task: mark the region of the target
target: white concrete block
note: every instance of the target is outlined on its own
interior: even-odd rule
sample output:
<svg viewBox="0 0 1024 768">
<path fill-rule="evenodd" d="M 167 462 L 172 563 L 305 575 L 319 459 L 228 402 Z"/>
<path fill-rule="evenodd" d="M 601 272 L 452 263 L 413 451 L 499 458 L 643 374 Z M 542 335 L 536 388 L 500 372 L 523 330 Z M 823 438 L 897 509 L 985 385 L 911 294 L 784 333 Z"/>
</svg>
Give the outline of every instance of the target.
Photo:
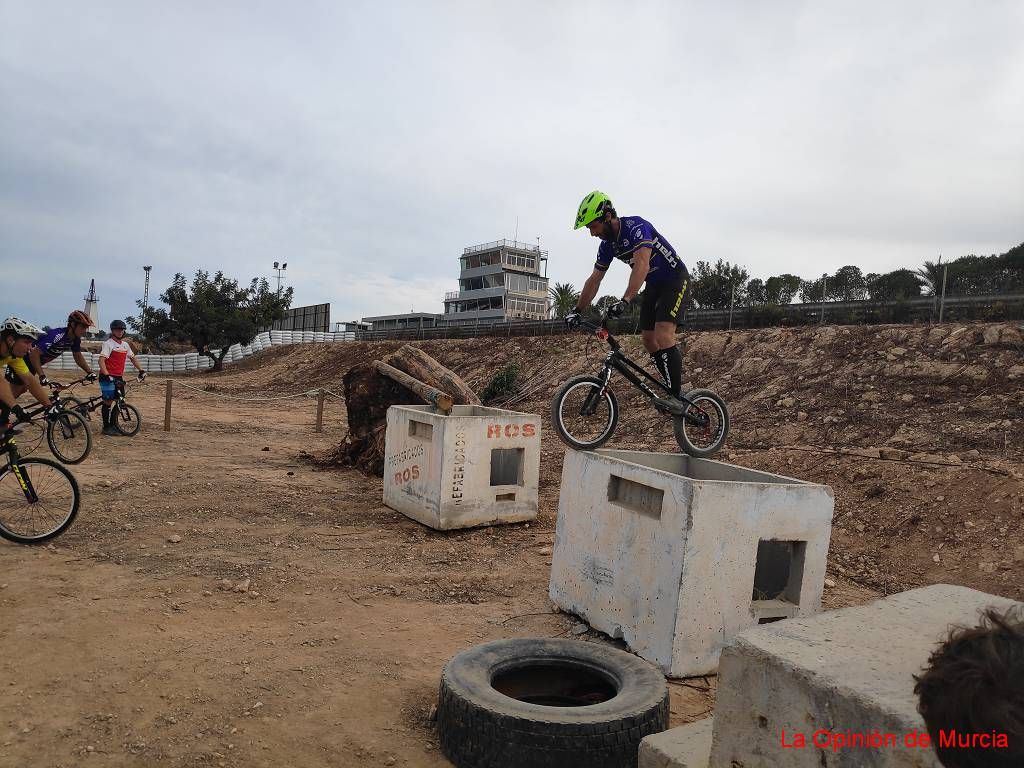
<svg viewBox="0 0 1024 768">
<path fill-rule="evenodd" d="M 675 678 L 715 671 L 721 650 L 743 629 L 782 617 L 809 614 L 819 611 L 835 499 L 829 487 L 710 460 L 679 455 L 631 451 L 603 450 L 595 452 L 568 451 L 564 459 L 549 595 L 558 606 L 585 618 L 592 627 L 627 642 L 629 648 Z"/>
<path fill-rule="evenodd" d="M 533 520 L 537 515 L 541 427 L 540 416 L 486 407 L 455 405 L 449 417 L 437 412 L 430 406 L 393 406 L 388 409 L 386 438 L 383 500 L 386 505 L 430 527 L 441 530 Z"/>
<path fill-rule="evenodd" d="M 893 595 L 873 603 L 759 627 L 743 632 L 721 656 L 710 765 L 714 768 L 729 768 L 737 765 L 800 768 L 827 766 L 872 766 L 876 768 L 940 768 L 932 749 L 905 745 L 906 734 L 926 732 L 918 711 L 913 676 L 922 672 L 933 649 L 946 638 L 952 625 L 975 626 L 983 610 L 991 606 L 1004 611 L 1015 602 L 959 586 L 935 585 Z M 893 734 L 895 743 L 882 746 L 854 746 L 836 751 L 828 746 L 830 736 L 874 733 Z M 826 747 L 815 746 L 815 733 Z"/>
<path fill-rule="evenodd" d="M 704 719 L 646 737 L 640 743 L 638 758 L 638 768 L 708 768 L 709 758 L 712 744 L 713 718 L 709 717 Z"/>
</svg>

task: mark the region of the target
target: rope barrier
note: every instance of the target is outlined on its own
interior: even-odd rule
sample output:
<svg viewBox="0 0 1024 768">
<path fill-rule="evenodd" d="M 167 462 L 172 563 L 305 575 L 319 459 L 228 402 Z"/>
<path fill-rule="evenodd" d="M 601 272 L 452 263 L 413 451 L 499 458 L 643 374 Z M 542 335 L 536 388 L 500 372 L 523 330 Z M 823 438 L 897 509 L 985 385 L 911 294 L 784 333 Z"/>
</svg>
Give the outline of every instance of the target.
<svg viewBox="0 0 1024 768">
<path fill-rule="evenodd" d="M 225 399 L 244 402 L 270 402 L 286 400 L 302 397 L 308 398 L 317 396 L 320 390 L 316 389 L 308 390 L 298 393 L 276 397 L 248 398 L 235 396 L 208 390 L 188 384 L 179 380 L 175 382 L 177 386 L 184 387 L 195 391 L 204 394 Z"/>
</svg>

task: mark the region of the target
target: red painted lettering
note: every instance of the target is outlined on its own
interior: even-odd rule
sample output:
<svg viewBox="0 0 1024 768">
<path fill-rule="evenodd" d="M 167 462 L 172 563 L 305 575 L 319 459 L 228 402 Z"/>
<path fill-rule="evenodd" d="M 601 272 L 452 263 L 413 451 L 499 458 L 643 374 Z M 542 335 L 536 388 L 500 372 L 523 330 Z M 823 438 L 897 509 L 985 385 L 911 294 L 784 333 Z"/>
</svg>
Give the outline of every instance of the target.
<svg viewBox="0 0 1024 768">
<path fill-rule="evenodd" d="M 501 436 L 501 425 L 488 425 L 487 430 L 487 438 L 497 437 Z"/>
<path fill-rule="evenodd" d="M 519 426 L 514 424 L 510 424 L 505 426 L 505 437 L 515 437 L 519 435 Z"/>
<path fill-rule="evenodd" d="M 525 424 L 522 428 L 522 435 L 525 437 L 530 437 L 535 436 L 536 432 L 536 425 L 532 424 Z"/>
</svg>

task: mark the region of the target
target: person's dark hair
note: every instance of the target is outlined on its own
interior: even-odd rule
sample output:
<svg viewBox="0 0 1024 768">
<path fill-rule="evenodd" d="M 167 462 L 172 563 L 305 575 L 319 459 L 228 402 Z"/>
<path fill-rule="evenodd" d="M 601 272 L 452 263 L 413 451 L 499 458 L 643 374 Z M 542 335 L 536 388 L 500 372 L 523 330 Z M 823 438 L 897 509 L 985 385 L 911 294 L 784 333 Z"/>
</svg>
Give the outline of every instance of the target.
<svg viewBox="0 0 1024 768">
<path fill-rule="evenodd" d="M 952 629 L 948 639 L 932 653 L 925 673 L 915 677 L 915 693 L 919 696 L 918 709 L 923 717 L 939 761 L 948 768 L 1019 768 L 1024 765 L 1024 612 L 1013 608 L 1005 613 L 989 608 L 977 627 Z M 1005 734 L 1008 748 L 961 747 L 956 739 L 949 743 L 949 733 L 954 732 L 958 736 Z"/>
</svg>

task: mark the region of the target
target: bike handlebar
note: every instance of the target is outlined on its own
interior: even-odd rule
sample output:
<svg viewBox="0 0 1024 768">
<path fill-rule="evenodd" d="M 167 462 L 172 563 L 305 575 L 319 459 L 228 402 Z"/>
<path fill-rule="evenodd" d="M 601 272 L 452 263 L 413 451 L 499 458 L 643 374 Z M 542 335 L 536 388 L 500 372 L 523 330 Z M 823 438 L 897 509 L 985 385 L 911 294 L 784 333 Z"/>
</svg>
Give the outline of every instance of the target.
<svg viewBox="0 0 1024 768">
<path fill-rule="evenodd" d="M 610 348 L 615 351 L 619 351 L 621 347 L 620 342 L 608 331 L 607 326 L 608 316 L 603 311 L 600 315 L 600 323 L 595 323 L 589 320 L 581 318 L 579 322 L 579 327 L 591 333 L 609 344 Z"/>
</svg>

